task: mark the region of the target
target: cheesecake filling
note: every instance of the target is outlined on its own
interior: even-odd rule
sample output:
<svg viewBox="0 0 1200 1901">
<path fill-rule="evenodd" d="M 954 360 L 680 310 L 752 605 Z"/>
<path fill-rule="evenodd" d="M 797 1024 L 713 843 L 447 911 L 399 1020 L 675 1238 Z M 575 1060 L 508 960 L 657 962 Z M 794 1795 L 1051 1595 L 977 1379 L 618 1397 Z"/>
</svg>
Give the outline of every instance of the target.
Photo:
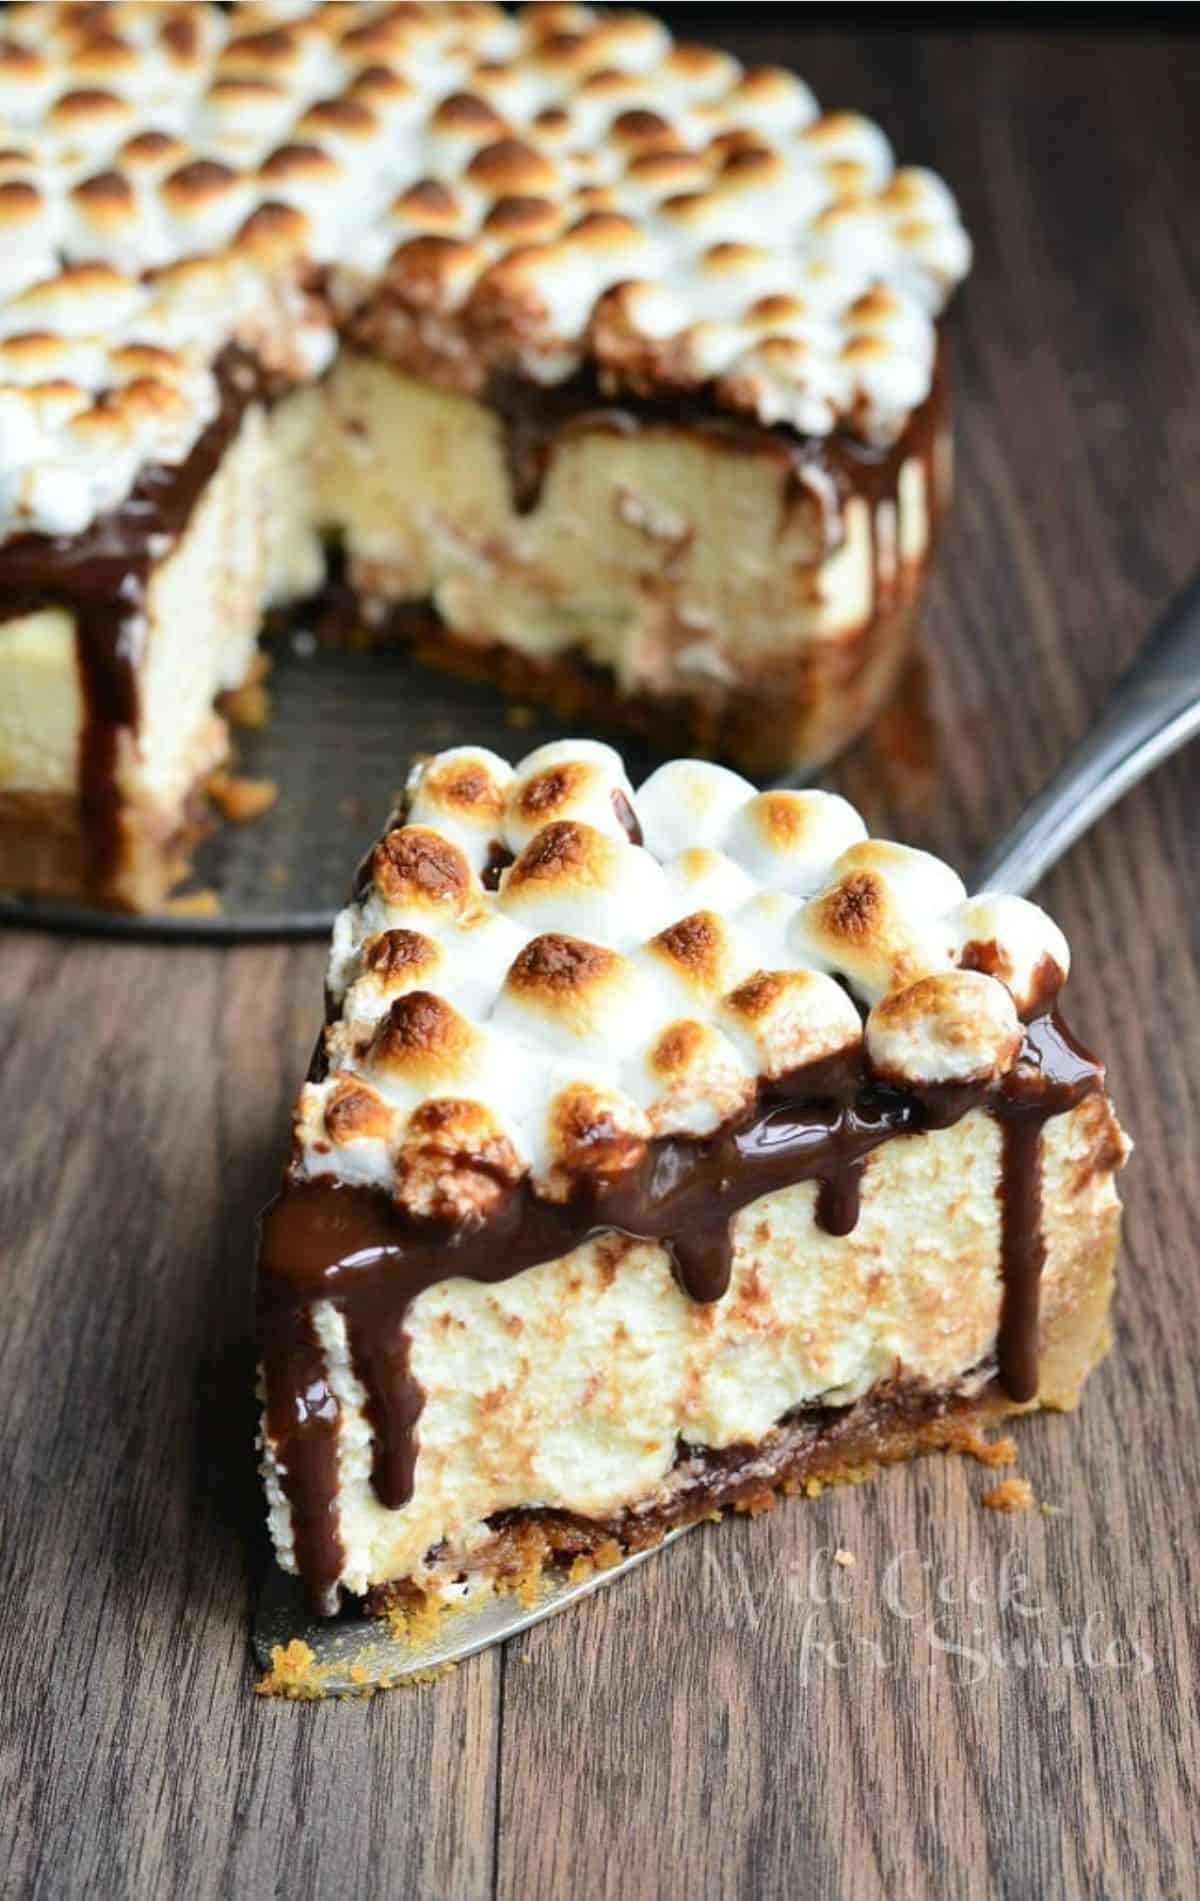
<svg viewBox="0 0 1200 1901">
<path fill-rule="evenodd" d="M 621 694 L 700 694 L 756 685 L 811 646 L 852 638 L 916 590 L 949 483 L 944 375 L 939 363 L 931 392 L 890 447 L 872 448 L 845 435 L 814 439 L 725 416 L 701 395 L 651 399 L 607 393 L 593 371 L 547 389 L 511 375 L 494 375 L 478 398 L 426 386 L 379 360 L 346 351 L 328 381 L 326 427 L 313 441 L 318 507 L 344 543 L 347 577 L 361 599 L 367 625 L 385 625 L 391 609 L 428 601 L 449 638 L 484 652 L 495 646 L 553 664 L 574 657 L 608 670 Z M 837 742 L 837 732 L 811 734 L 799 757 Z"/>
<path fill-rule="evenodd" d="M 973 1145 L 999 1203 L 999 1268 L 972 1275 L 967 1263 L 980 1237 L 964 1234 L 963 1284 L 952 1301 L 964 1331 L 937 1351 L 938 1304 L 918 1280 L 871 1302 L 880 1338 L 864 1346 L 862 1316 L 827 1335 L 808 1368 L 782 1384 L 761 1377 L 758 1419 L 747 1417 L 745 1398 L 722 1416 L 718 1367 L 682 1436 L 713 1446 L 761 1439 L 797 1403 L 848 1404 L 892 1372 L 886 1341 L 923 1339 L 924 1377 L 948 1387 L 992 1354 L 1001 1391 L 1019 1405 L 1038 1396 L 1039 1288 L 1048 1245 L 1041 1190 L 1045 1125 L 1101 1095 L 1101 1070 L 1050 1008 L 1028 1021 L 1017 1061 L 995 1082 L 898 1088 L 879 1083 L 862 1063 L 827 1062 L 759 1087 L 752 1109 L 706 1138 L 660 1137 L 630 1169 L 579 1178 L 562 1202 L 538 1196 L 526 1182 L 505 1191 L 485 1218 L 453 1226 L 404 1213 L 382 1190 L 321 1179 L 288 1184 L 264 1218 L 258 1282 L 258 1326 L 266 1399 L 265 1432 L 273 1527 L 282 1560 L 299 1571 L 320 1611 L 335 1611 L 343 1586 L 356 1591 L 419 1570 L 426 1549 L 455 1534 L 508 1508 L 552 1506 L 601 1518 L 654 1491 L 674 1462 L 678 1408 L 671 1404 L 636 1454 L 624 1434 L 610 1471 L 597 1473 L 582 1432 L 557 1462 L 543 1443 L 533 1472 L 488 1449 L 488 1416 L 447 1426 L 445 1393 L 479 1394 L 457 1363 L 474 1331 L 495 1337 L 498 1415 L 514 1402 L 503 1376 L 521 1361 L 505 1353 L 505 1331 L 469 1291 L 575 1272 L 596 1315 L 594 1379 L 637 1380 L 633 1367 L 607 1367 L 601 1316 L 607 1286 L 629 1298 L 625 1339 L 637 1344 L 645 1390 L 673 1392 L 695 1314 L 746 1295 L 759 1263 L 806 1260 L 806 1226 L 837 1241 L 859 1225 L 864 1171 L 885 1147 L 899 1169 L 961 1130 L 964 1181 Z M 888 1243 L 878 1221 L 903 1195 L 876 1173 L 865 1247 L 881 1284 L 909 1243 Z M 1084 1150 L 1120 1144 L 1106 1110 L 1090 1133 L 1074 1131 Z M 430 1440 L 426 1439 L 423 1373 L 439 1381 Z M 443 1306 L 420 1326 L 413 1310 L 436 1287 Z M 531 1318 L 516 1295 L 506 1313 L 517 1337 Z M 461 1158 L 461 1165 L 488 1175 L 487 1158 Z M 792 1316 L 788 1331 L 803 1342 L 801 1317 Z M 1111 1171 L 1120 1155 L 1091 1156 Z"/>
</svg>

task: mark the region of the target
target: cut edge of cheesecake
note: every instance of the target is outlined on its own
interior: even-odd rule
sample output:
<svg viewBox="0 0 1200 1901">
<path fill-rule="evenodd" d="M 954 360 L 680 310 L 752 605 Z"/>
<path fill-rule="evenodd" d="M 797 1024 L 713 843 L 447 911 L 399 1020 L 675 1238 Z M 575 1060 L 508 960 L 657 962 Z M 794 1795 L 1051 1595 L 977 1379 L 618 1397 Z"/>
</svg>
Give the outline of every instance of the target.
<svg viewBox="0 0 1200 1901">
<path fill-rule="evenodd" d="M 480 1588 L 526 1590 L 543 1564 L 602 1564 L 726 1506 L 757 1511 L 778 1491 L 814 1491 L 928 1449 L 978 1450 L 983 1424 L 1034 1405 L 1069 1408 L 1104 1349 L 1120 1214 L 1113 1178 L 1128 1150 L 1103 1089 L 1103 1070 L 1071 1037 L 1056 1009 L 1070 954 L 1052 920 L 1022 899 L 968 896 L 946 865 L 866 833 L 852 807 L 828 793 L 764 793 L 720 767 L 676 760 L 634 792 L 613 749 L 580 740 L 541 748 L 514 768 L 481 749 L 458 747 L 415 768 L 402 808 L 360 870 L 357 894 L 335 929 L 328 976 L 329 1016 L 295 1115 L 292 1159 L 282 1193 L 264 1218 L 257 1293 L 264 1396 L 263 1470 L 276 1553 L 328 1615 L 344 1593 L 391 1611 L 458 1602 Z"/>
<path fill-rule="evenodd" d="M 0 622 L 0 672 L 8 713 L 0 718 L 0 886 L 75 896 L 134 911 L 155 909 L 188 869 L 191 848 L 217 818 L 204 787 L 231 754 L 222 698 L 252 676 L 267 610 L 359 645 L 398 640 L 422 663 L 546 707 L 570 723 L 640 733 L 667 751 L 730 759 L 762 780 L 821 764 L 860 731 L 886 701 L 903 660 L 950 480 L 944 369 L 894 445 L 865 462 L 845 439 L 807 443 L 747 422 L 736 424 L 632 400 L 548 415 L 541 432 L 542 498 L 526 513 L 515 509 L 507 419 L 475 397 L 423 389 L 389 366 L 342 357 L 318 387 L 296 389 L 265 373 L 251 351 L 229 349 L 219 373 L 223 405 L 179 470 L 149 470 L 126 503 L 69 540 L 28 535 L 0 546 L 0 577 L 11 609 Z M 481 494 L 478 506 L 439 515 L 441 537 L 398 522 L 415 499 L 396 442 L 411 447 L 406 403 L 424 417 L 424 478 Z M 739 539 L 748 579 L 732 563 L 719 575 L 723 516 L 754 504 Z M 478 451 L 471 468 L 448 445 L 466 443 Z"/>
</svg>

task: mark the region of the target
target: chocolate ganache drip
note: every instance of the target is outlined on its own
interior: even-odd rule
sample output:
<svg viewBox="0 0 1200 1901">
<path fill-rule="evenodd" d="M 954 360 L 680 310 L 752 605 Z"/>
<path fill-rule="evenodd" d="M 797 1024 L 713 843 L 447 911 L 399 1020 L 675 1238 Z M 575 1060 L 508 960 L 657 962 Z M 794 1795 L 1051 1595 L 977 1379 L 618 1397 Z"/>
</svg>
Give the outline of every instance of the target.
<svg viewBox="0 0 1200 1901">
<path fill-rule="evenodd" d="M 886 1141 L 952 1125 L 973 1108 L 984 1107 L 1002 1127 L 1001 1266 L 1004 1289 L 997 1356 L 1000 1381 L 1014 1402 L 1036 1397 L 1039 1359 L 1038 1293 L 1045 1252 L 1041 1219 L 1041 1140 L 1044 1121 L 1071 1109 L 1100 1084 L 1101 1070 L 1053 1012 L 1029 1021 L 1013 1068 L 996 1083 L 901 1090 L 875 1082 L 859 1060 L 832 1059 L 760 1088 L 753 1110 L 705 1138 L 667 1137 L 650 1142 L 635 1165 L 614 1175 L 579 1175 L 566 1201 L 545 1201 L 525 1181 L 505 1191 L 493 1213 L 462 1223 L 419 1218 L 399 1208 L 383 1190 L 319 1179 L 288 1183 L 262 1217 L 257 1312 L 269 1431 L 292 1514 L 297 1564 L 319 1611 L 335 1611 L 344 1556 L 337 1523 L 339 1409 L 312 1320 L 316 1303 L 330 1301 L 344 1318 L 355 1371 L 365 1390 L 374 1446 L 371 1482 L 383 1506 L 401 1508 L 412 1496 L 423 1394 L 409 1367 L 406 1319 L 410 1303 L 429 1286 L 457 1275 L 492 1284 L 567 1253 L 594 1235 L 612 1230 L 665 1247 L 682 1290 L 699 1303 L 722 1299 L 732 1272 L 731 1220 L 741 1208 L 769 1193 L 809 1180 L 819 1183 L 815 1218 L 832 1235 L 853 1231 L 865 1159 Z M 482 1157 L 462 1156 L 462 1165 L 488 1173 Z"/>
</svg>

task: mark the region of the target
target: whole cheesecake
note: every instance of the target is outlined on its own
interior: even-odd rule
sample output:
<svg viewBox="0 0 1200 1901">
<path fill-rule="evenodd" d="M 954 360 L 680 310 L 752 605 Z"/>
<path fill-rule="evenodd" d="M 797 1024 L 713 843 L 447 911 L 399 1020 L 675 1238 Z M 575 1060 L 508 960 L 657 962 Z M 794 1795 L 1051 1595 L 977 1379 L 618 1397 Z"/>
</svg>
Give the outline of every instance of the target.
<svg viewBox="0 0 1200 1901">
<path fill-rule="evenodd" d="M 821 112 L 800 78 L 672 39 L 649 15 L 540 4 L 515 17 L 488 5 L 8 6 L 0 38 L 0 883 L 140 908 L 158 903 L 183 865 L 202 787 L 228 746 L 216 701 L 249 675 L 264 609 L 312 598 L 333 564 L 365 630 L 584 718 L 619 722 L 765 775 L 818 763 L 863 725 L 896 675 L 950 474 L 940 310 L 970 261 L 952 196 L 930 171 L 896 167 L 884 134 L 854 112 Z"/>
<path fill-rule="evenodd" d="M 258 1282 L 263 1470 L 276 1553 L 326 1614 L 343 1598 L 440 1604 L 520 1583 L 546 1563 L 637 1547 L 719 1508 L 853 1477 L 923 1449 L 977 1446 L 980 1423 L 1034 1405 L 1069 1408 L 1105 1347 L 1120 1210 L 1113 1179 L 1127 1152 L 1096 1061 L 1075 1041 L 1057 1009 L 1070 958 L 1062 933 L 1039 908 L 1017 897 L 968 896 L 953 870 L 928 854 L 868 836 L 854 808 L 830 793 L 766 791 L 723 767 L 684 759 L 661 768 L 635 793 L 609 746 L 564 740 L 511 767 L 489 751 L 460 746 L 420 765 L 335 927 L 327 981 L 327 1020 L 296 1107 L 287 1178 L 263 1222 Z"/>
</svg>

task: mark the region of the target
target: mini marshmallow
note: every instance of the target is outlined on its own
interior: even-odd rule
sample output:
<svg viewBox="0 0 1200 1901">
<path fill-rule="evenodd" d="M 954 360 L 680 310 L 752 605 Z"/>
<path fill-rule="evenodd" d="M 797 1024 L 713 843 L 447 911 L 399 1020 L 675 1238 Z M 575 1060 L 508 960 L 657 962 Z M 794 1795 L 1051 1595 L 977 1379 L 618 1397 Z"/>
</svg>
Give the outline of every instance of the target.
<svg viewBox="0 0 1200 1901">
<path fill-rule="evenodd" d="M 799 907 L 796 899 L 785 893 L 769 891 L 760 893 L 736 909 L 732 920 L 750 951 L 754 969 L 769 969 L 783 967 L 796 960 L 791 945 L 792 929 Z"/>
<path fill-rule="evenodd" d="M 518 1032 L 554 1055 L 571 1050 L 601 1062 L 617 1063 L 623 1043 L 648 1040 L 666 1014 L 647 974 L 627 959 L 603 947 L 560 932 L 546 932 L 530 940 L 508 969 L 493 1014 L 497 1024 Z"/>
<path fill-rule="evenodd" d="M 951 968 L 956 961 L 957 939 L 951 927 L 925 917 L 905 906 L 892 883 L 877 871 L 863 869 L 846 873 L 799 909 L 789 930 L 795 958 L 848 980 L 856 994 L 872 1005 L 894 988 L 904 986 L 922 976 Z"/>
<path fill-rule="evenodd" d="M 634 812 L 633 795 L 620 755 L 611 747 L 598 742 L 565 740 L 544 745 L 521 761 L 510 784 L 504 838 L 513 852 L 520 852 L 545 826 L 557 821 L 577 821 L 613 837 L 638 839 L 638 821 Z"/>
<path fill-rule="evenodd" d="M 947 922 L 956 930 L 960 945 L 959 961 L 964 969 L 977 970 L 1000 980 L 1009 991 L 1019 1012 L 1025 1016 L 1054 999 L 1070 971 L 1070 950 L 1062 931 L 1039 906 L 1013 895 L 985 893 L 967 900 L 949 915 Z"/>
<path fill-rule="evenodd" d="M 711 910 L 699 910 L 679 919 L 653 937 L 636 956 L 674 1008 L 693 1010 L 724 995 L 752 966 L 748 948 L 732 926 Z"/>
<path fill-rule="evenodd" d="M 761 970 L 729 993 L 722 1001 L 717 1020 L 754 1074 L 773 1080 L 822 1060 L 857 1049 L 862 1040 L 861 1020 L 851 998 L 833 978 L 813 970 Z"/>
<path fill-rule="evenodd" d="M 307 1083 L 301 1091 L 293 1123 L 294 1142 L 304 1161 L 303 1174 L 309 1178 L 329 1175 L 348 1184 L 390 1189 L 393 1177 L 392 1144 L 397 1123 L 396 1113 L 371 1086 L 359 1077 L 341 1070 L 319 1083 Z"/>
<path fill-rule="evenodd" d="M 554 1197 L 556 1193 L 569 1190 L 573 1178 L 581 1173 L 616 1174 L 638 1163 L 653 1132 L 651 1121 L 633 1098 L 603 1082 L 575 1080 L 559 1087 L 547 1103 L 540 1152 L 535 1138 L 534 1180 Z"/>
<path fill-rule="evenodd" d="M 755 796 L 755 788 L 745 777 L 724 767 L 699 760 L 681 759 L 662 765 L 643 783 L 637 795 L 637 808 L 646 847 L 662 860 L 671 859 L 685 850 L 722 845 L 733 814 Z"/>
<path fill-rule="evenodd" d="M 749 1108 L 756 1089 L 755 1074 L 733 1041 L 711 1025 L 687 1016 L 667 1023 L 624 1074 L 632 1095 L 646 1107 L 652 1134 L 706 1135 Z"/>
<path fill-rule="evenodd" d="M 375 907 L 388 924 L 407 924 L 433 930 L 455 923 L 477 890 L 470 864 L 461 848 L 430 827 L 409 824 L 387 832 L 373 850 L 370 860 L 370 878 Z"/>
<path fill-rule="evenodd" d="M 434 992 L 413 989 L 394 1000 L 376 1024 L 372 1035 L 361 1055 L 359 1066 L 381 1095 L 395 1106 L 411 1110 L 430 1095 L 455 1094 L 474 1095 L 486 1084 L 487 1045 L 479 1030 Z"/>
<path fill-rule="evenodd" d="M 692 847 L 681 851 L 664 865 L 664 904 L 667 914 L 673 918 L 685 916 L 694 910 L 707 909 L 729 914 L 753 899 L 756 889 L 754 882 L 746 872 L 724 853 L 702 847 Z"/>
<path fill-rule="evenodd" d="M 889 840 L 865 838 L 839 855 L 833 869 L 833 878 L 842 878 L 861 871 L 875 872 L 884 877 L 903 905 L 938 917 L 961 903 L 967 894 L 961 878 L 941 860 L 928 853 Z"/>
<path fill-rule="evenodd" d="M 396 1151 L 392 1193 L 397 1204 L 412 1216 L 452 1223 L 487 1217 L 524 1173 L 522 1159 L 495 1117 L 479 1102 L 463 1097 L 439 1096 L 422 1103 L 411 1112 Z"/>
<path fill-rule="evenodd" d="M 804 896 L 819 890 L 829 877 L 831 867 L 847 847 L 866 838 L 866 827 L 852 805 L 837 795 L 816 791 L 775 790 L 758 794 L 735 811 L 723 841 L 724 850 L 763 886 Z"/>
<path fill-rule="evenodd" d="M 441 944 L 417 931 L 394 926 L 365 940 L 359 960 L 359 972 L 346 990 L 342 1002 L 342 1019 L 356 1027 L 373 1026 L 396 998 L 413 989 L 444 991 L 446 956 Z"/>
<path fill-rule="evenodd" d="M 531 931 L 486 903 L 471 906 L 461 915 L 456 929 L 443 940 L 446 961 L 442 987 L 446 996 L 461 1010 L 476 1020 L 486 1016 L 496 1001 L 508 969 L 529 940 Z"/>
<path fill-rule="evenodd" d="M 892 992 L 875 1005 L 866 1022 L 866 1048 L 874 1071 L 882 1080 L 901 1086 L 980 1083 L 994 1080 L 1009 1068 L 1021 1047 L 1023 1032 L 1012 997 L 1003 984 L 980 972 L 961 970 L 924 977 L 909 986 Z"/>
<path fill-rule="evenodd" d="M 618 841 L 590 826 L 564 820 L 542 827 L 502 878 L 499 899 L 502 910 L 532 932 L 567 931 L 620 949 L 637 941 L 661 919 L 664 907 L 663 874 L 656 860 L 643 848 Z"/>
<path fill-rule="evenodd" d="M 460 746 L 440 753 L 435 759 L 413 768 L 406 791 L 408 821 L 435 829 L 461 849 L 477 874 L 485 869 L 492 851 L 504 839 L 507 804 L 514 777 L 511 766 L 487 748 Z"/>
</svg>

